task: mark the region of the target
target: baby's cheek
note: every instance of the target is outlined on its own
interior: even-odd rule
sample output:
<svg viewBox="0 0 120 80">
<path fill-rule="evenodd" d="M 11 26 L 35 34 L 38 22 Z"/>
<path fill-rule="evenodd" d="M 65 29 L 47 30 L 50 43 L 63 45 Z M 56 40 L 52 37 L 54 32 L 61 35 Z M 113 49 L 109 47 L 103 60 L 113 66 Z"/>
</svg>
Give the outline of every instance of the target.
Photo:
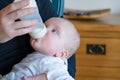
<svg viewBox="0 0 120 80">
<path fill-rule="evenodd" d="M 33 48 L 34 45 L 34 41 L 32 40 L 31 39 L 30 43 Z"/>
<path fill-rule="evenodd" d="M 33 41 L 31 44 L 31 45 L 35 50 L 39 48 L 41 44 L 37 41 Z"/>
</svg>

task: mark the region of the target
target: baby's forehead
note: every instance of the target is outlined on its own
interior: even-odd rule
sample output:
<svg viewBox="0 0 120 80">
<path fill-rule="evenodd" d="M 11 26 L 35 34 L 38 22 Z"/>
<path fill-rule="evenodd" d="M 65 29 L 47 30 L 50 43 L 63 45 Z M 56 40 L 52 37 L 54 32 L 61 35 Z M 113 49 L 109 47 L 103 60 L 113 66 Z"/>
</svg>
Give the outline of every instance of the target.
<svg viewBox="0 0 120 80">
<path fill-rule="evenodd" d="M 66 20 L 57 18 L 58 19 L 54 18 L 49 20 L 48 19 L 48 24 L 49 22 L 48 26 L 55 27 L 57 27 L 64 31 L 69 31 L 73 30 L 73 24 Z"/>
</svg>

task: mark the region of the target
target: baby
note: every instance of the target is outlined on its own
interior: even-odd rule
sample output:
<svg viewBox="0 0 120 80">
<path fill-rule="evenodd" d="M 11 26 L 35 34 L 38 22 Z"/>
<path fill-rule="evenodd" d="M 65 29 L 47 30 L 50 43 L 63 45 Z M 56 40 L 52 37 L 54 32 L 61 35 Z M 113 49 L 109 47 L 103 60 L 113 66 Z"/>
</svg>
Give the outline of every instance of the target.
<svg viewBox="0 0 120 80">
<path fill-rule="evenodd" d="M 47 80 L 74 80 L 70 75 L 67 70 L 67 59 L 71 57 L 76 51 L 78 48 L 80 44 L 80 38 L 78 33 L 76 29 L 72 23 L 66 19 L 53 17 L 53 18 L 48 19 L 45 23 L 45 24 L 47 27 L 47 32 L 44 37 L 36 39 L 31 38 L 30 41 L 32 47 L 34 48 L 35 52 L 34 52 L 30 54 L 19 63 L 15 65 L 11 71 L 11 72 L 4 76 L 3 76 L 1 80 L 22 80 L 23 76 L 34 76 L 39 75 L 43 73 L 45 73 L 47 78 Z"/>
</svg>

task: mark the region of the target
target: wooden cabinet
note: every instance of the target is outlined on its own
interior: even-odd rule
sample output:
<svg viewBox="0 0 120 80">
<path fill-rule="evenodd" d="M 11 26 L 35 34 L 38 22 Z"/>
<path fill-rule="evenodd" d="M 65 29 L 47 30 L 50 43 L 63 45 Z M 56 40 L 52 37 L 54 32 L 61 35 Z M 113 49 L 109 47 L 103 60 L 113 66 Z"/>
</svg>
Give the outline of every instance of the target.
<svg viewBox="0 0 120 80">
<path fill-rule="evenodd" d="M 95 20 L 71 20 L 72 22 L 76 27 L 80 34 L 81 39 L 80 46 L 80 47 L 76 53 L 76 67 L 77 69 L 76 76 L 75 80 L 120 80 L 120 16 L 119 14 L 117 15 L 110 15 L 103 18 L 102 18 Z"/>
</svg>

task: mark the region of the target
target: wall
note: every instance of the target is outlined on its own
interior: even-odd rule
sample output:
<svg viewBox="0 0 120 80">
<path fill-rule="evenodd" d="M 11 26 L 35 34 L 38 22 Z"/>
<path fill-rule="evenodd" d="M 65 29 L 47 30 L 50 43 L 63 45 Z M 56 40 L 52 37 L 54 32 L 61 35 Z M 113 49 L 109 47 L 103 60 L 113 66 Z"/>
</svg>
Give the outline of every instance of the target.
<svg viewBox="0 0 120 80">
<path fill-rule="evenodd" d="M 120 13 L 120 0 L 65 0 L 65 8 L 75 9 L 82 10 L 89 10 L 98 9 L 111 8 L 111 12 L 114 13 Z"/>
</svg>

